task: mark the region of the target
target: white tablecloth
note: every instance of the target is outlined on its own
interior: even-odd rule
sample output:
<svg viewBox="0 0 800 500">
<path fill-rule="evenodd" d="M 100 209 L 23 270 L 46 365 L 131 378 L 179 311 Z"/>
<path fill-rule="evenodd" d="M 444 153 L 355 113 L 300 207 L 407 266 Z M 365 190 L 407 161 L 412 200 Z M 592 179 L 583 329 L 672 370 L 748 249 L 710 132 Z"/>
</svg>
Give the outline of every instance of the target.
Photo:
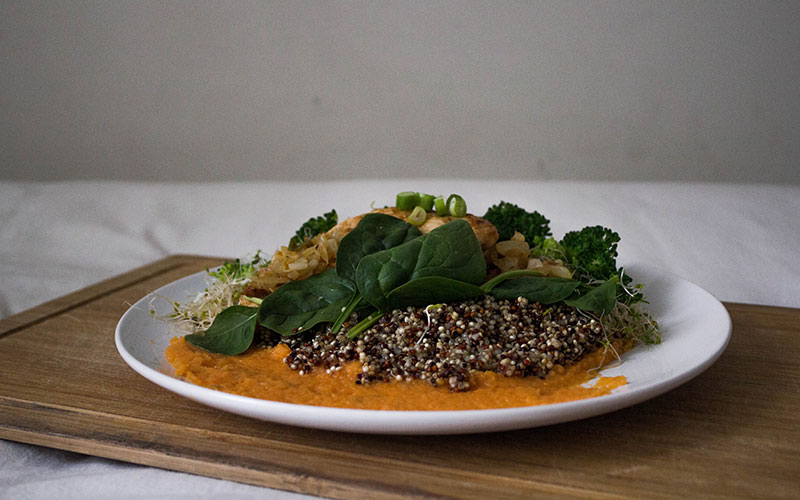
<svg viewBox="0 0 800 500">
<path fill-rule="evenodd" d="M 454 192 L 464 195 L 471 212 L 480 215 L 492 204 L 505 199 L 548 216 L 555 236 L 588 225 L 603 224 L 621 233 L 620 263 L 643 262 L 669 270 L 700 285 L 724 301 L 800 307 L 800 186 L 736 185 L 689 183 L 505 182 L 422 180 L 301 183 L 156 184 L 96 182 L 47 183 L 0 183 L 0 319 L 59 296 L 176 252 L 236 257 L 261 249 L 268 252 L 285 243 L 303 221 L 335 207 L 341 218 L 368 211 L 373 201 L 376 207 L 393 203 L 397 191 L 416 190 L 445 195 Z M 37 498 L 201 498 L 296 498 L 289 493 L 161 470 L 0 440 L 0 499 Z"/>
</svg>

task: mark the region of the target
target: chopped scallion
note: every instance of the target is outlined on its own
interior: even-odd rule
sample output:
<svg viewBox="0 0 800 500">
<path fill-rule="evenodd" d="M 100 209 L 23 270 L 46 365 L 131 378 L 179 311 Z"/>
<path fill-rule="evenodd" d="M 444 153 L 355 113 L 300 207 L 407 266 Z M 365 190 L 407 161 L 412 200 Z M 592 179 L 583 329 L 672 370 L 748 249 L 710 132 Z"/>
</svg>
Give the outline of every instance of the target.
<svg viewBox="0 0 800 500">
<path fill-rule="evenodd" d="M 434 196 L 429 194 L 422 193 L 418 193 L 419 195 L 419 205 L 426 211 L 432 211 L 434 204 Z"/>
<path fill-rule="evenodd" d="M 442 196 L 439 196 L 434 199 L 434 205 L 435 211 L 438 216 L 443 216 L 448 215 L 449 212 L 447 204 L 445 200 Z"/>
<path fill-rule="evenodd" d="M 467 213 L 467 206 L 465 201 L 460 195 L 452 194 L 448 199 L 448 210 L 450 214 L 455 217 L 464 217 Z"/>
<path fill-rule="evenodd" d="M 420 199 L 418 193 L 414 192 L 406 191 L 397 194 L 396 199 L 396 208 L 403 210 L 411 210 L 419 204 Z"/>
<path fill-rule="evenodd" d="M 427 214 L 424 208 L 420 206 L 416 206 L 408 217 L 406 221 L 413 225 L 418 226 L 422 225 L 425 221 L 427 217 Z"/>
</svg>

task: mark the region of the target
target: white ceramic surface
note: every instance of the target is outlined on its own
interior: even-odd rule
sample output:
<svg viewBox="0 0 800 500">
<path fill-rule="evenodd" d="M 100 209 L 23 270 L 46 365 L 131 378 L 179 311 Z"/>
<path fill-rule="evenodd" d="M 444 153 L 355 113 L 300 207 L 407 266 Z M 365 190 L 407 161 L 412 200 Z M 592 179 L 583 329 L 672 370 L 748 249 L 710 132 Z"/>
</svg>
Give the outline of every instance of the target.
<svg viewBox="0 0 800 500">
<path fill-rule="evenodd" d="M 649 310 L 662 326 L 662 343 L 656 346 L 640 346 L 624 354 L 621 365 L 602 370 L 601 374 L 607 376 L 625 375 L 629 383 L 613 391 L 610 395 L 578 401 L 540 406 L 487 410 L 453 411 L 397 411 L 359 410 L 288 404 L 234 395 L 197 386 L 175 378 L 164 358 L 164 351 L 174 334 L 168 323 L 156 319 L 149 313 L 151 295 L 144 297 L 130 308 L 119 321 L 116 331 L 116 344 L 122 358 L 137 372 L 157 385 L 205 405 L 262 420 L 305 427 L 350 432 L 396 434 L 448 434 L 498 431 L 547 425 L 590 417 L 630 406 L 659 395 L 684 383 L 708 368 L 722 353 L 730 339 L 731 323 L 729 315 L 720 302 L 702 288 L 672 274 L 641 265 L 630 265 L 625 268 L 636 280 L 647 284 L 645 291 L 650 302 Z M 201 272 L 166 285 L 155 292 L 182 301 L 205 287 L 205 273 Z"/>
</svg>

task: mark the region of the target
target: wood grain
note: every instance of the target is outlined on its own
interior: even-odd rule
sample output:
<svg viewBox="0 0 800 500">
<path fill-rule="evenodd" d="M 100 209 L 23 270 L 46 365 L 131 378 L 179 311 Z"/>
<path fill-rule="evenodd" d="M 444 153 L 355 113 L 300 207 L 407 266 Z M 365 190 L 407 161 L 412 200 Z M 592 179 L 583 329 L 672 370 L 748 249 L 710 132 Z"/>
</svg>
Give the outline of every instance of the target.
<svg viewBox="0 0 800 500">
<path fill-rule="evenodd" d="M 261 422 L 202 406 L 168 392 L 138 376 L 122 362 L 114 346 L 114 327 L 127 306 L 161 285 L 222 261 L 213 257 L 173 256 L 0 321 L 0 434 L 2 438 L 264 486 L 335 498 L 686 498 L 797 498 L 800 472 L 800 310 L 727 303 L 734 325 L 731 343 L 718 362 L 694 380 L 662 396 L 627 409 L 581 421 L 528 430 L 460 436 L 379 436 L 317 431 Z"/>
</svg>

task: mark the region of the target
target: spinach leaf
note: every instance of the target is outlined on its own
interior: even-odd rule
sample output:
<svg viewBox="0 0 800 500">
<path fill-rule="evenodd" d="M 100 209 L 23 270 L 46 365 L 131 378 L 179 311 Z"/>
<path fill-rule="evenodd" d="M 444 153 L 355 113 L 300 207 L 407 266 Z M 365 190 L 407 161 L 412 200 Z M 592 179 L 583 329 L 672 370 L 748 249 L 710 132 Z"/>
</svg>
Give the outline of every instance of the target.
<svg viewBox="0 0 800 500">
<path fill-rule="evenodd" d="M 341 240 L 337 253 L 337 262 L 336 271 L 340 277 L 349 281 L 355 282 L 356 269 L 362 258 L 368 255 L 397 246 L 419 237 L 421 233 L 418 228 L 400 219 L 384 214 L 370 214 L 364 215 L 355 228 Z M 334 320 L 332 328 L 333 333 L 337 333 L 354 309 L 362 303 L 360 294 L 356 291 L 347 305 Z"/>
<path fill-rule="evenodd" d="M 389 306 L 387 296 L 394 289 L 412 280 L 430 276 L 437 276 L 476 285 L 483 281 L 486 271 L 486 264 L 478 241 L 469 223 L 460 219 L 456 219 L 435 229 L 429 233 L 409 241 L 399 246 L 363 257 L 356 270 L 356 283 L 359 291 L 365 300 L 381 311 L 385 311 Z"/>
<path fill-rule="evenodd" d="M 520 269 L 518 270 L 513 270 L 504 272 L 496 276 L 482 285 L 481 288 L 484 292 L 489 293 L 494 287 L 503 282 L 510 279 L 522 276 L 535 276 L 540 277 L 543 275 L 539 272 L 527 269 Z"/>
<path fill-rule="evenodd" d="M 473 284 L 480 284 L 486 278 L 486 263 L 482 250 L 473 230 L 469 223 L 461 219 L 456 219 L 443 225 L 424 235 L 424 239 L 411 279 L 429 276 L 441 276 Z"/>
<path fill-rule="evenodd" d="M 422 306 L 440 302 L 450 302 L 466 300 L 484 295 L 484 291 L 475 285 L 439 276 L 427 276 L 410 281 L 392 290 L 386 297 L 389 309 L 401 308 L 409 306 Z"/>
<path fill-rule="evenodd" d="M 322 273 L 303 280 L 286 283 L 264 299 L 258 311 L 258 323 L 285 336 L 303 332 L 322 322 L 333 322 L 340 315 L 342 308 L 346 306 L 353 296 L 354 288 L 352 283 L 338 276 L 333 268 Z"/>
<path fill-rule="evenodd" d="M 425 236 L 421 236 L 404 244 L 393 248 L 363 257 L 356 270 L 356 285 L 364 300 L 379 310 L 383 311 L 387 309 L 386 295 L 394 289 L 410 280 Z"/>
<path fill-rule="evenodd" d="M 418 228 L 400 219 L 385 214 L 371 213 L 365 215 L 359 222 L 355 229 L 349 233 L 342 239 L 338 248 L 336 259 L 336 270 L 340 277 L 355 282 L 356 269 L 362 258 L 373 253 L 395 247 L 422 235 Z"/>
<path fill-rule="evenodd" d="M 602 315 L 606 314 L 612 311 L 616 304 L 616 285 L 611 281 L 606 281 L 599 285 L 590 289 L 585 294 L 563 300 L 567 305 Z"/>
<path fill-rule="evenodd" d="M 504 281 L 496 285 L 489 293 L 498 299 L 513 300 L 521 296 L 532 302 L 538 302 L 542 304 L 552 304 L 568 298 L 580 284 L 580 282 L 568 279 L 552 277 L 524 276 Z"/>
<path fill-rule="evenodd" d="M 249 348 L 253 341 L 256 324 L 256 319 L 258 312 L 258 308 L 243 306 L 231 306 L 219 313 L 215 318 L 211 326 L 203 334 L 190 334 L 184 338 L 191 344 L 211 352 L 223 354 L 231 356 L 240 354 Z"/>
</svg>

